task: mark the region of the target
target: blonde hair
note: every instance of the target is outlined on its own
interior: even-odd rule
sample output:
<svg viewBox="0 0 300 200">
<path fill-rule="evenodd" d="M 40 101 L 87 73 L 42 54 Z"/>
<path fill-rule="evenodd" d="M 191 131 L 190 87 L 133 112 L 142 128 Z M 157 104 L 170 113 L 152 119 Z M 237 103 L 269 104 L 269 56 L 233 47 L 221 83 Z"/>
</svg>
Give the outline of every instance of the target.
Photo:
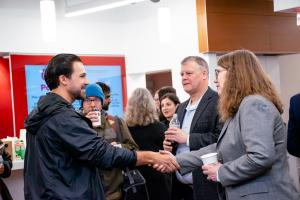
<svg viewBox="0 0 300 200">
<path fill-rule="evenodd" d="M 234 116 L 238 110 L 240 104 L 244 97 L 251 95 L 257 94 L 263 96 L 272 102 L 276 107 L 280 113 L 283 113 L 283 105 L 275 88 L 272 82 L 268 76 L 264 71 L 258 59 L 255 54 L 248 50 L 236 50 L 220 57 L 217 64 L 221 67 L 227 70 L 226 77 L 220 98 L 219 107 L 219 111 L 222 121 Z"/>
<path fill-rule="evenodd" d="M 128 126 L 145 126 L 150 124 L 156 121 L 158 121 L 158 116 L 155 104 L 155 102 L 151 94 L 147 89 L 142 88 L 139 88 L 135 89 L 128 101 L 125 114 L 125 120 Z"/>
</svg>

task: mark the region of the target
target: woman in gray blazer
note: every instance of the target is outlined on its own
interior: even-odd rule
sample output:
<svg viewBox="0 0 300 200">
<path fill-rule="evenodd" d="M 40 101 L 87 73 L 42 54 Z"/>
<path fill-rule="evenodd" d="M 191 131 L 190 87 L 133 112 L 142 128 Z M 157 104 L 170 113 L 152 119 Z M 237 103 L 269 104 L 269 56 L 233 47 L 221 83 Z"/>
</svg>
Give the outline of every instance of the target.
<svg viewBox="0 0 300 200">
<path fill-rule="evenodd" d="M 215 82 L 220 96 L 219 109 L 221 118 L 225 123 L 217 143 L 211 145 L 201 149 L 176 156 L 177 161 L 181 167 L 181 173 L 186 173 L 201 166 L 203 171 L 207 176 L 208 180 L 219 182 L 221 186 L 219 192 L 220 199 L 235 200 L 299 200 L 300 197 L 288 172 L 288 168 L 286 147 L 286 136 L 285 127 L 281 115 L 283 111 L 283 106 L 274 86 L 262 68 L 256 56 L 251 52 L 247 50 L 237 50 L 220 57 L 216 71 L 216 78 Z M 218 152 L 219 163 L 213 164 L 203 165 L 200 156 L 212 152 Z"/>
</svg>

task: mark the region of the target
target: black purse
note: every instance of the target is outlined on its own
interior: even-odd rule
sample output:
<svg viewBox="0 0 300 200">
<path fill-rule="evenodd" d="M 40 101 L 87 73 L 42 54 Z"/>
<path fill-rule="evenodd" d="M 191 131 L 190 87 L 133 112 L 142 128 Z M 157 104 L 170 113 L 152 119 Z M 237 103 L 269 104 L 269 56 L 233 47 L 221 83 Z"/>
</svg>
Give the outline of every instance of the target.
<svg viewBox="0 0 300 200">
<path fill-rule="evenodd" d="M 129 168 L 125 168 L 127 169 L 123 170 L 123 176 L 124 180 L 123 185 L 124 196 L 124 200 L 149 200 L 149 196 L 146 184 L 146 180 L 145 179 L 140 172 L 136 169 L 129 170 Z"/>
<path fill-rule="evenodd" d="M 130 169 L 127 167 L 122 171 L 123 175 L 123 187 L 122 185 L 123 193 L 123 200 L 149 200 L 149 196 L 146 184 L 146 180 L 145 179 L 140 172 L 136 169 Z M 117 136 L 117 141 L 120 142 L 123 140 L 120 127 L 121 123 L 121 121 L 119 117 L 115 117 L 115 125 Z"/>
</svg>

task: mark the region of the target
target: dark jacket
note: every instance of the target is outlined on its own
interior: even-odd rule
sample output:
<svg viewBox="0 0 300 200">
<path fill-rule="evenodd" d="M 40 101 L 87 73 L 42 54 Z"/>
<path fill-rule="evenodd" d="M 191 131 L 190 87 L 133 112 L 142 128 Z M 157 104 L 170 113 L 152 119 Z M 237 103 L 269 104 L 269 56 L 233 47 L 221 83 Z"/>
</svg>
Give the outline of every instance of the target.
<svg viewBox="0 0 300 200">
<path fill-rule="evenodd" d="M 0 146 L 1 144 L 2 148 L 0 148 L 0 155 L 2 156 L 3 160 L 4 171 L 3 172 L 0 176 L 0 195 L 1 195 L 3 200 L 12 200 L 12 198 L 8 189 L 4 182 L 1 178 L 6 178 L 10 176 L 11 174 L 12 163 L 11 156 L 6 150 L 5 146 L 4 145 L 2 146 L 3 143 L 0 139 Z"/>
<path fill-rule="evenodd" d="M 158 151 L 163 149 L 164 133 L 166 131 L 166 127 L 162 123 L 158 122 L 154 122 L 146 126 L 139 126 L 129 127 L 129 129 L 135 142 L 140 146 L 140 150 L 159 152 Z M 146 180 L 146 183 L 149 194 L 149 200 L 171 200 L 171 175 L 162 173 L 155 170 L 150 166 L 139 166 L 138 168 L 139 170 Z"/>
<path fill-rule="evenodd" d="M 300 157 L 300 94 L 293 96 L 290 100 L 289 116 L 288 127 L 287 148 L 288 152 L 292 155 L 297 156 L 295 157 Z"/>
<path fill-rule="evenodd" d="M 204 95 L 199 103 L 191 123 L 189 140 L 190 150 L 197 150 L 201 148 L 216 142 L 222 129 L 223 124 L 219 122 L 219 117 L 217 107 L 219 98 L 217 93 L 210 88 L 208 88 Z M 199 167 L 199 169 L 193 171 L 194 199 L 197 200 L 213 200 L 218 199 L 217 187 L 217 183 L 212 182 L 207 180 L 207 178 Z M 187 100 L 178 106 L 177 112 L 180 123 L 182 125 L 186 110 L 189 100 Z"/>
<path fill-rule="evenodd" d="M 44 199 L 97 200 L 104 200 L 104 194 L 97 168 L 108 169 L 114 167 L 122 167 L 135 164 L 136 160 L 136 154 L 131 151 L 114 147 L 105 142 L 103 138 L 98 138 L 95 131 L 91 127 L 91 121 L 75 111 L 71 104 L 60 96 L 54 93 L 50 93 L 41 97 L 38 103 L 37 108 L 32 111 L 26 120 L 25 125 L 27 132 L 27 144 L 24 167 L 24 185 L 25 199 L 31 200 L 40 199 Z"/>
</svg>

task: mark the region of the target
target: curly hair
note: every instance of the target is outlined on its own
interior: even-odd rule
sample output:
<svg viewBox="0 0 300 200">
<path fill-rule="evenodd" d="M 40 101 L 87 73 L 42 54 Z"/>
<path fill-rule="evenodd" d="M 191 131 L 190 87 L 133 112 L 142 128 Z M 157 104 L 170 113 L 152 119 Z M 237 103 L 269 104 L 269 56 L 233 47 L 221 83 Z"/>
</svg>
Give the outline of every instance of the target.
<svg viewBox="0 0 300 200">
<path fill-rule="evenodd" d="M 236 50 L 220 57 L 217 63 L 217 65 L 227 70 L 226 77 L 220 98 L 219 107 L 219 111 L 222 121 L 234 116 L 238 110 L 240 104 L 244 97 L 255 94 L 260 95 L 266 98 L 272 102 L 276 107 L 280 113 L 283 113 L 283 105 L 275 88 L 272 82 L 268 76 L 264 71 L 258 59 L 252 51 L 246 50 Z"/>
<path fill-rule="evenodd" d="M 125 114 L 125 120 L 128 126 L 132 127 L 135 126 L 145 126 L 155 122 L 156 121 L 158 121 L 158 116 L 155 104 L 155 102 L 151 94 L 147 89 L 143 88 L 139 88 L 135 89 L 128 101 Z"/>
</svg>

